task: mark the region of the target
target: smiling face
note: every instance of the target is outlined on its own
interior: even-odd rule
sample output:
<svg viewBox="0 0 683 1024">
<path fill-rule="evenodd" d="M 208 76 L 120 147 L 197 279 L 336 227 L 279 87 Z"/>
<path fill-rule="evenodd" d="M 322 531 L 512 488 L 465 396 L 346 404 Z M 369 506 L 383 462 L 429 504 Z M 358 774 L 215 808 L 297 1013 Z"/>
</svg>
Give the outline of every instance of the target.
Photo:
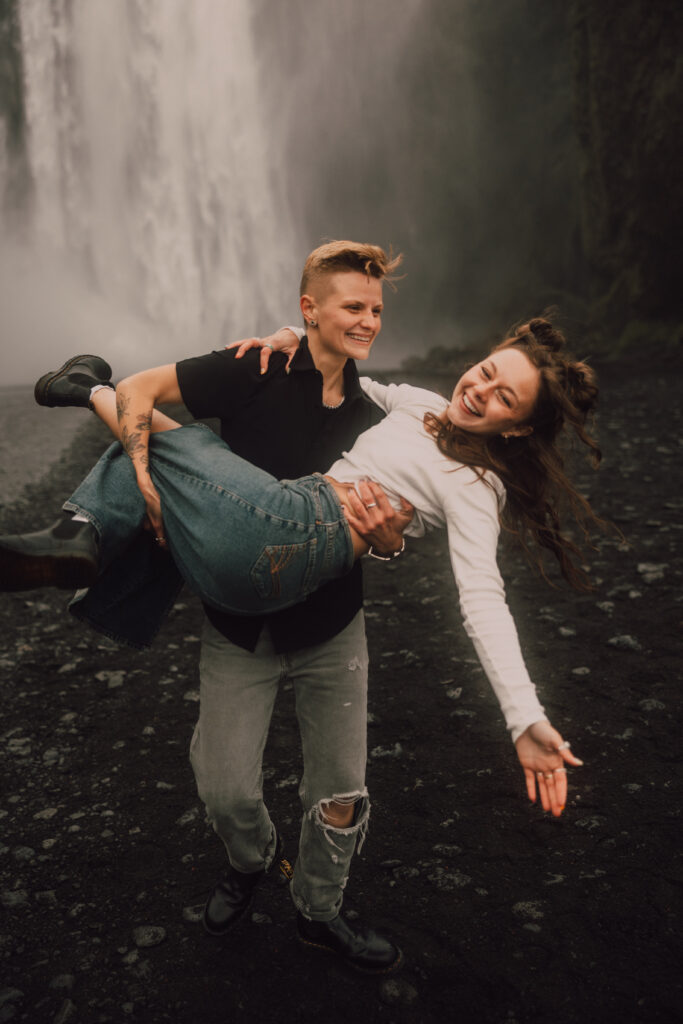
<svg viewBox="0 0 683 1024">
<path fill-rule="evenodd" d="M 316 355 L 332 356 L 364 360 L 368 357 L 373 341 L 381 329 L 382 299 L 382 280 L 354 271 L 321 275 L 310 283 L 310 292 L 301 296 L 301 308 L 307 324 L 310 348 L 317 362 Z M 315 327 L 308 326 L 313 319 Z"/>
<path fill-rule="evenodd" d="M 504 434 L 510 436 L 523 436 L 531 433 L 532 428 L 524 425 L 532 413 L 539 389 L 540 381 L 539 371 L 520 350 L 513 348 L 496 350 L 488 357 L 467 371 L 456 384 L 446 415 L 450 422 L 473 433 L 488 435 Z"/>
</svg>

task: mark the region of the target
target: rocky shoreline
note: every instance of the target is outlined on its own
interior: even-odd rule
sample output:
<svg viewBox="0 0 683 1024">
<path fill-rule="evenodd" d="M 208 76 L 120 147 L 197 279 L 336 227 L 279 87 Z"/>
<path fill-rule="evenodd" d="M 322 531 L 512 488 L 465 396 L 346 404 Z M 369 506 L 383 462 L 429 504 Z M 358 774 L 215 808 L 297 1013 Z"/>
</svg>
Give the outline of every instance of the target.
<svg viewBox="0 0 683 1024">
<path fill-rule="evenodd" d="M 588 596 L 546 586 L 514 555 L 504 551 L 502 565 L 523 648 L 549 714 L 587 764 L 570 775 L 570 799 L 564 817 L 553 821 L 526 801 L 522 777 L 497 706 L 460 623 L 443 535 L 408 544 L 407 554 L 394 563 L 367 565 L 367 617 L 372 660 L 368 779 L 373 805 L 370 835 L 350 877 L 345 911 L 395 935 L 405 951 L 405 969 L 391 981 L 361 977 L 298 945 L 287 889 L 272 879 L 257 892 L 251 918 L 227 941 L 211 940 L 197 923 L 203 901 L 223 862 L 220 845 L 203 818 L 186 754 L 198 704 L 197 654 L 202 615 L 198 601 L 184 591 L 153 650 L 135 654 L 83 629 L 65 613 L 67 595 L 47 591 L 0 595 L 3 785 L 0 800 L 0 959 L 0 1021 L 105 1022 L 331 1021 L 406 1022 L 475 1021 L 479 1024 L 560 1024 L 609 1020 L 667 1022 L 677 1019 L 682 999 L 675 914 L 680 911 L 680 738 L 675 713 L 679 700 L 683 499 L 673 484 L 681 462 L 680 371 L 670 374 L 615 374 L 606 389 L 599 433 L 607 458 L 597 478 L 587 470 L 583 481 L 599 512 L 622 528 L 630 547 L 608 532 L 588 559 L 599 588 Z M 107 441 L 104 431 L 90 420 L 54 467 L 0 514 L 1 531 L 43 527 Z M 291 688 L 284 687 L 276 709 L 266 760 L 266 797 L 293 858 L 297 844 L 300 759 Z"/>
</svg>

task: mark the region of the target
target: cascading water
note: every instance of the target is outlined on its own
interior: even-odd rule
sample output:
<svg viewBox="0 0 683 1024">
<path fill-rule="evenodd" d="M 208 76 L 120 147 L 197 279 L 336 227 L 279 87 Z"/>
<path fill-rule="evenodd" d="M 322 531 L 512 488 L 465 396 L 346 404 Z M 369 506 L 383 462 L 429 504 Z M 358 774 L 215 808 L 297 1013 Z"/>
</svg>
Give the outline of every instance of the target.
<svg viewBox="0 0 683 1024">
<path fill-rule="evenodd" d="M 249 0 L 199 0 L 118 0 L 114 3 L 61 0 L 19 0 L 29 164 L 34 186 L 30 234 L 34 249 L 68 261 L 109 306 L 146 318 L 182 340 L 174 356 L 219 345 L 225 332 L 230 338 L 273 326 L 291 309 L 299 253 L 291 253 L 293 237 L 286 209 L 270 167 L 259 97 L 258 68 L 250 22 Z"/>
</svg>

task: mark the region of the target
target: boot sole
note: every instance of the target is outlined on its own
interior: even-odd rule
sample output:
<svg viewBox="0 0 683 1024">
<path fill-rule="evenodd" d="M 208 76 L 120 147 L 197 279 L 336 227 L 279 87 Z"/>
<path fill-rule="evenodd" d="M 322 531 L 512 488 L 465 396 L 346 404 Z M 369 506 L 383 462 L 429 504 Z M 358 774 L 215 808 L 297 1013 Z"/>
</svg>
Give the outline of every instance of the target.
<svg viewBox="0 0 683 1024">
<path fill-rule="evenodd" d="M 248 904 L 244 907 L 240 913 L 232 918 L 229 923 L 222 927 L 215 927 L 208 925 L 205 912 L 202 918 L 202 924 L 205 932 L 214 937 L 222 937 L 232 934 L 240 925 L 245 919 L 252 905 L 252 900 L 250 899 Z"/>
<path fill-rule="evenodd" d="M 342 954 L 333 948 L 329 946 L 313 942 L 303 937 L 297 932 L 297 936 L 300 943 L 310 948 L 334 955 L 344 964 L 363 974 L 372 975 L 386 975 L 394 972 L 400 968 L 403 963 L 403 954 L 399 947 L 395 947 L 397 951 L 397 956 L 391 965 L 384 967 L 365 967 L 348 959 Z"/>
<path fill-rule="evenodd" d="M 102 380 L 109 380 L 111 376 L 111 368 L 107 362 L 100 357 L 88 354 L 76 355 L 68 360 L 56 371 L 51 371 L 39 378 L 34 388 L 34 399 L 38 405 L 52 407 L 49 401 L 50 389 L 62 376 L 66 375 L 73 365 L 85 359 L 97 360 L 103 372 L 101 376 Z"/>
<path fill-rule="evenodd" d="M 30 555 L 0 546 L 0 591 L 11 592 L 49 587 L 72 590 L 91 586 L 97 579 L 98 565 L 85 555 L 68 555 L 50 556 Z"/>
</svg>

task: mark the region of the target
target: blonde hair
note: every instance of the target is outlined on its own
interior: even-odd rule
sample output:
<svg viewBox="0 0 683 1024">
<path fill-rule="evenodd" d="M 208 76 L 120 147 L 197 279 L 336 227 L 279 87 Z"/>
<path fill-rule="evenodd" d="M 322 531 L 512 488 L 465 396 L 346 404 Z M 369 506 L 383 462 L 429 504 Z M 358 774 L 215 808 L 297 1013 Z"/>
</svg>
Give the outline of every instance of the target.
<svg viewBox="0 0 683 1024">
<path fill-rule="evenodd" d="M 307 294 L 312 280 L 335 273 L 355 271 L 392 284 L 394 271 L 398 268 L 403 258 L 401 253 L 394 258 L 390 250 L 388 255 L 381 247 L 367 243 L 361 243 L 345 240 L 333 240 L 318 247 L 309 254 L 304 265 L 300 286 L 300 295 Z"/>
</svg>

